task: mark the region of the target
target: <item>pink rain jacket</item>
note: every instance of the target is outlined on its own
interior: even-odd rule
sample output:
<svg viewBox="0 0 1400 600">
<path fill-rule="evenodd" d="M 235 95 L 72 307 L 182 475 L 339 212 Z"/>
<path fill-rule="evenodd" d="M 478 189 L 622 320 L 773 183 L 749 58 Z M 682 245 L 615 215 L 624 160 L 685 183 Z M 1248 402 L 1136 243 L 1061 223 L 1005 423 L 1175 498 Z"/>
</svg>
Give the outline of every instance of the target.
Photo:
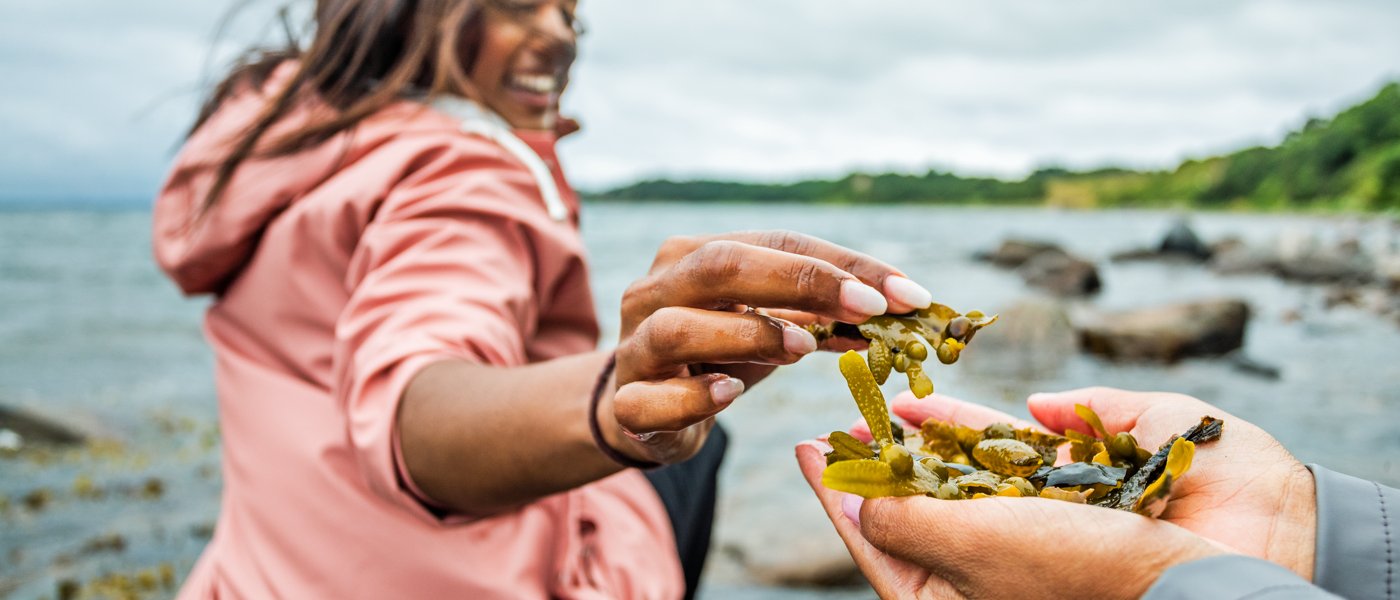
<svg viewBox="0 0 1400 600">
<path fill-rule="evenodd" d="M 230 100 L 185 144 L 155 205 L 154 240 L 156 260 L 186 294 L 216 294 L 205 321 L 205 334 L 215 350 L 224 489 L 216 533 L 182 589 L 181 598 L 676 598 L 684 588 L 670 525 L 661 502 L 640 472 L 630 470 L 487 520 L 439 519 L 423 507 L 397 453 L 394 418 L 402 392 L 416 371 L 444 358 L 507 367 L 593 350 L 598 336 L 577 220 L 578 204 L 556 164 L 553 134 L 517 132 L 542 160 L 562 199 L 563 221 L 549 217 L 539 181 L 519 158 L 489 138 L 467 132 L 475 123 L 419 103 L 403 101 L 367 119 L 352 132 L 294 156 L 245 161 L 216 205 L 201 217 L 200 210 L 230 138 L 241 132 L 262 108 L 265 93 L 247 88 Z M 295 128 L 322 107 L 307 100 L 264 139 Z M 282 66 L 264 91 L 286 82 L 291 65 Z"/>
</svg>

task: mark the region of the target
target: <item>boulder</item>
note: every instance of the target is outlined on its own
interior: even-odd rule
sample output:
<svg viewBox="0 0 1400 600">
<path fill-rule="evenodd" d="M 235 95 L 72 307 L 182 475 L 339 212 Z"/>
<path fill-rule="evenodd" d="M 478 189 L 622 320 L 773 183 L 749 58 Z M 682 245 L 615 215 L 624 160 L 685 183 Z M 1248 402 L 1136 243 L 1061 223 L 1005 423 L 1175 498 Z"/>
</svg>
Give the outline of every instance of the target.
<svg viewBox="0 0 1400 600">
<path fill-rule="evenodd" d="M 1290 250 L 1282 244 L 1278 250 L 1241 246 L 1219 253 L 1211 260 L 1211 268 L 1219 274 L 1252 274 L 1261 273 L 1272 274 L 1287 280 L 1304 283 L 1363 284 L 1376 280 L 1383 280 L 1382 267 L 1364 253 L 1341 246 L 1328 249 L 1312 245 Z"/>
<path fill-rule="evenodd" d="M 1084 351 L 1114 360 L 1171 363 L 1189 357 L 1221 355 L 1241 348 L 1249 315 L 1247 303 L 1237 299 L 1220 299 L 1090 316 L 1076 325 Z"/>
<path fill-rule="evenodd" d="M 1059 296 L 1082 296 L 1094 294 L 1101 290 L 1102 285 L 1098 270 L 1092 262 L 1061 252 L 1043 252 L 1034 256 L 1019 267 L 1018 273 L 1028 285 L 1039 288 Z"/>
<path fill-rule="evenodd" d="M 975 258 L 983 261 L 990 262 L 997 266 L 1005 268 L 1017 268 L 1039 254 L 1052 253 L 1065 254 L 1064 250 L 1054 243 L 1035 240 L 1009 239 L 1003 241 L 996 250 L 978 253 Z"/>
<path fill-rule="evenodd" d="M 1272 274 L 1276 272 L 1279 259 L 1275 253 L 1242 245 L 1238 245 L 1232 248 L 1220 251 L 1214 255 L 1210 263 L 1210 268 L 1217 273 L 1224 275 L 1265 274 Z"/>
<path fill-rule="evenodd" d="M 786 587 L 841 587 L 855 585 L 863 581 L 861 573 L 848 552 L 833 531 L 828 527 L 810 529 L 806 534 L 790 536 L 785 545 L 759 549 L 727 545 L 721 547 L 721 551 L 741 564 L 748 579 L 758 584 Z"/>
<path fill-rule="evenodd" d="M 1339 307 L 1350 307 L 1365 311 L 1380 317 L 1386 317 L 1391 315 L 1400 316 L 1400 296 L 1382 286 L 1376 286 L 1337 285 L 1327 289 L 1323 296 L 1323 308 L 1330 310 Z"/>
<path fill-rule="evenodd" d="M 1390 255 L 1382 257 L 1376 261 L 1376 271 L 1375 278 L 1378 283 L 1389 290 L 1393 294 L 1400 293 L 1400 255 Z"/>
<path fill-rule="evenodd" d="M 11 433 L 4 436 L 7 442 L 6 446 L 12 446 L 17 451 L 21 446 L 36 445 L 60 446 L 82 444 L 87 437 L 77 430 L 64 424 L 39 415 L 0 405 L 0 431 L 7 431 Z"/>
<path fill-rule="evenodd" d="M 1184 260 L 1194 262 L 1204 262 L 1210 259 L 1214 253 L 1214 249 L 1204 243 L 1189 225 L 1188 220 L 1182 219 L 1175 222 L 1155 248 L 1143 248 L 1116 253 L 1110 259 L 1116 262 L 1142 260 Z"/>
<path fill-rule="evenodd" d="M 715 549 L 706 565 L 707 578 L 774 586 L 821 587 L 852 585 L 862 581 L 859 570 L 844 545 L 834 531 L 817 499 L 803 486 L 799 489 L 747 489 L 730 491 L 721 508 L 722 518 L 717 520 L 713 541 Z M 776 463 L 769 467 L 759 467 L 749 473 L 745 479 L 770 482 L 784 478 L 769 472 L 779 467 Z M 783 462 L 781 468 L 795 470 L 789 462 Z M 789 473 L 795 484 L 801 478 Z"/>
<path fill-rule="evenodd" d="M 1274 365 L 1263 362 L 1237 352 L 1228 356 L 1228 362 L 1234 370 L 1240 373 L 1268 380 L 1279 380 L 1282 375 L 1281 369 Z"/>
<path fill-rule="evenodd" d="M 1234 251 L 1245 246 L 1245 242 L 1240 238 L 1236 236 L 1230 236 L 1219 240 L 1210 244 L 1210 251 L 1212 258 L 1228 252 Z"/>
<path fill-rule="evenodd" d="M 1210 259 L 1212 255 L 1211 248 L 1204 244 L 1184 218 L 1175 222 L 1164 237 L 1158 248 L 1158 252 L 1163 255 L 1177 256 L 1199 261 L 1205 261 Z"/>
<path fill-rule="evenodd" d="M 1373 277 L 1375 272 L 1371 260 L 1364 254 L 1349 252 L 1341 248 L 1332 250 L 1316 250 L 1280 260 L 1276 267 L 1279 275 L 1285 279 L 1309 283 L 1368 283 Z"/>
<path fill-rule="evenodd" d="M 1078 339 L 1070 318 L 1062 302 L 1045 298 L 1027 298 L 1018 301 L 1006 309 L 998 311 L 1000 317 L 997 325 L 978 332 L 975 342 L 963 353 L 959 366 L 979 376 L 1001 380 L 1007 378 L 1028 380 L 1052 377 L 1077 350 Z"/>
<path fill-rule="evenodd" d="M 1110 261 L 1117 262 L 1146 261 L 1162 259 L 1163 257 L 1156 249 L 1150 248 L 1137 248 L 1130 250 L 1122 251 L 1114 253 L 1110 256 Z"/>
<path fill-rule="evenodd" d="M 793 463 L 790 452 L 770 454 L 755 449 L 770 447 L 758 440 L 749 440 L 748 455 L 735 455 L 722 478 L 725 484 L 712 537 L 712 549 L 705 567 L 707 580 L 745 585 L 819 587 L 853 585 L 862 582 L 859 570 L 832 526 L 817 497 L 810 491 Z M 731 429 L 737 438 L 743 429 Z"/>
</svg>

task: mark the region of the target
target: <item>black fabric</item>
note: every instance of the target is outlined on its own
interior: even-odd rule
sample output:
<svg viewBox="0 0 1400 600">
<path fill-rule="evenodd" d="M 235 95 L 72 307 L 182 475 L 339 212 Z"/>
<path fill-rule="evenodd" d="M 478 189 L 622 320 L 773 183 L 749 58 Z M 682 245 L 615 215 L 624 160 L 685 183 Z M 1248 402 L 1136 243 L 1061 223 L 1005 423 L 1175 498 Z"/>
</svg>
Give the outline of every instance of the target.
<svg viewBox="0 0 1400 600">
<path fill-rule="evenodd" d="M 727 448 L 728 441 L 726 432 L 717 422 L 700 451 L 687 461 L 644 472 L 664 504 L 672 525 L 686 582 L 686 600 L 694 598 L 709 547 L 717 494 L 717 474 Z"/>
</svg>

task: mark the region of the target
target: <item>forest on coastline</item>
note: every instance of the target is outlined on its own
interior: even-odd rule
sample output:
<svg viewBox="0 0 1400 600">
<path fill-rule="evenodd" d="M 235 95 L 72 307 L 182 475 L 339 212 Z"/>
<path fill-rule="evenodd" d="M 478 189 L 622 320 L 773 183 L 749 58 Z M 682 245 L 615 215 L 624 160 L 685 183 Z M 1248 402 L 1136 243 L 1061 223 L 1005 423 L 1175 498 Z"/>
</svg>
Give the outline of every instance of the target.
<svg viewBox="0 0 1400 600">
<path fill-rule="evenodd" d="M 620 201 L 659 200 L 682 201 L 779 201 L 848 204 L 910 203 L 1008 205 L 1044 205 L 1073 208 L 1140 208 L 1185 207 L 1208 209 L 1390 211 L 1400 210 L 1400 81 L 1383 86 L 1375 96 L 1328 119 L 1311 118 L 1276 146 L 1247 148 L 1222 156 L 1186 160 L 1172 170 L 1144 171 L 1116 168 L 1076 171 L 1059 168 L 1043 168 L 1018 181 L 966 176 L 932 169 L 921 175 L 893 173 L 875 174 L 853 173 L 836 180 L 813 180 L 776 184 L 705 180 L 647 180 L 588 196 L 593 199 Z"/>
</svg>

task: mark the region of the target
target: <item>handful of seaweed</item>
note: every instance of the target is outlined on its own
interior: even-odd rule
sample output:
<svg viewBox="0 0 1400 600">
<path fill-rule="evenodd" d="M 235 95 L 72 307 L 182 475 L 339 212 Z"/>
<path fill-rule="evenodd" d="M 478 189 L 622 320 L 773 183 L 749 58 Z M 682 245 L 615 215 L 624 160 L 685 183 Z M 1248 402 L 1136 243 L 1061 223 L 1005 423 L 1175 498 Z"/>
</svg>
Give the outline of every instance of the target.
<svg viewBox="0 0 1400 600">
<path fill-rule="evenodd" d="M 886 364 L 885 349 L 876 350 L 877 339 L 885 348 L 898 347 L 901 355 L 912 359 L 917 352 L 908 341 L 916 331 L 934 344 L 943 363 L 952 364 L 974 331 L 996 320 L 978 314 L 945 319 L 934 338 L 927 335 L 931 329 L 906 325 L 903 317 L 877 317 L 856 329 L 872 343 L 868 361 L 852 350 L 840 357 L 840 369 L 874 438 L 869 445 L 840 430 L 828 437 L 832 448 L 821 480 L 826 487 L 870 498 L 924 494 L 941 499 L 971 499 L 994 496 L 1041 497 L 1127 510 L 1155 518 L 1163 512 L 1175 482 L 1190 468 L 1196 444 L 1214 441 L 1221 435 L 1223 421 L 1209 416 L 1151 453 L 1127 432 L 1108 433 L 1098 416 L 1086 406 L 1076 404 L 1075 411 L 1095 434 L 1089 435 L 1070 430 L 1063 436 L 1001 423 L 980 430 L 931 418 L 922 424 L 918 433 L 906 436 L 902 428 L 892 423 L 880 386 L 880 367 Z M 919 398 L 933 391 L 921 370 L 910 376 L 910 388 Z M 1069 443 L 1071 462 L 1054 467 L 1060 445 Z M 952 335 L 953 321 L 966 318 L 964 336 Z M 927 311 L 932 315 L 946 307 L 933 305 Z"/>
</svg>

